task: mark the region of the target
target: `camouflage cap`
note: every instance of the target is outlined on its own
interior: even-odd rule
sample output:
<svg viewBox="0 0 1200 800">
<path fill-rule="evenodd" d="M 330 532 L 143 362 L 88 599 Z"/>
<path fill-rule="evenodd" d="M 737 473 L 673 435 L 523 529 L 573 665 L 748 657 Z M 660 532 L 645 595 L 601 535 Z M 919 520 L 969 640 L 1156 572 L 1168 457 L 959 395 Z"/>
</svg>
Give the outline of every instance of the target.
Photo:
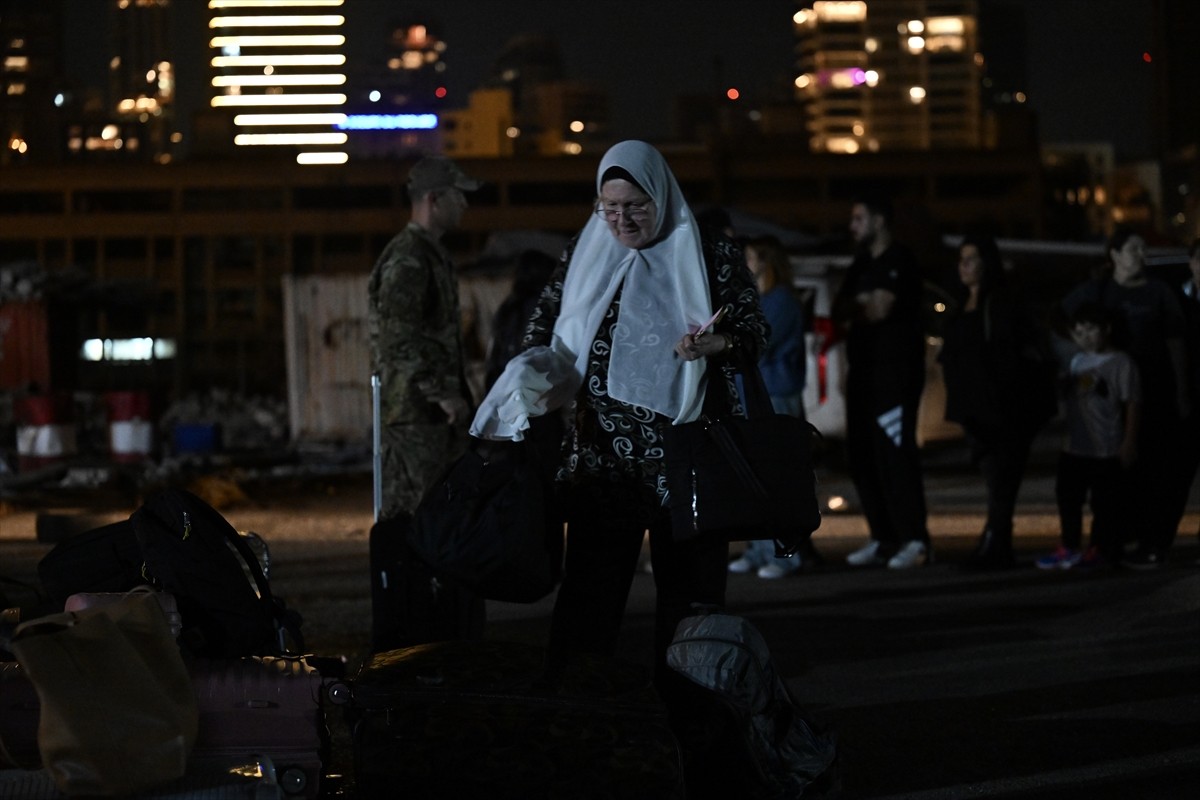
<svg viewBox="0 0 1200 800">
<path fill-rule="evenodd" d="M 444 188 L 454 187 L 464 191 L 474 191 L 482 187 L 482 182 L 467 176 L 451 158 L 436 156 L 423 158 L 411 167 L 408 179 L 408 190 L 411 197 L 417 198 L 431 191 Z"/>
</svg>

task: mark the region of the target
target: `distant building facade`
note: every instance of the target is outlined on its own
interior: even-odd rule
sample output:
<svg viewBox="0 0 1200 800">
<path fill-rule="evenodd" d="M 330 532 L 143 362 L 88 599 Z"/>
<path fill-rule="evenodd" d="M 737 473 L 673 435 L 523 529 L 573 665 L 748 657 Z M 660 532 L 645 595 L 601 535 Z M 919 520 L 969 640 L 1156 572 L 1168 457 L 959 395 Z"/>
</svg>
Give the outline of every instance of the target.
<svg viewBox="0 0 1200 800">
<path fill-rule="evenodd" d="M 4 0 L 0 5 L 0 140 L 0 166 L 58 159 L 62 145 L 61 122 L 66 99 L 62 92 L 61 6 L 54 4 L 17 3 Z"/>
<path fill-rule="evenodd" d="M 339 13 L 342 0 L 330 0 L 320 5 L 279 0 L 264 5 L 233 0 L 209 0 L 209 42 L 211 77 L 211 116 L 231 122 L 232 127 L 210 120 L 203 130 L 212 138 L 199 141 L 200 149 L 222 149 L 220 139 L 231 130 L 234 146 L 286 154 L 300 164 L 334 164 L 346 162 L 348 133 L 338 127 L 345 119 L 346 94 L 345 17 Z"/>
<path fill-rule="evenodd" d="M 797 99 L 806 107 L 811 150 L 815 152 L 845 153 L 981 148 L 985 142 L 980 88 L 984 62 L 978 50 L 976 0 L 820 0 L 803 4 L 793 19 L 798 51 Z"/>
</svg>

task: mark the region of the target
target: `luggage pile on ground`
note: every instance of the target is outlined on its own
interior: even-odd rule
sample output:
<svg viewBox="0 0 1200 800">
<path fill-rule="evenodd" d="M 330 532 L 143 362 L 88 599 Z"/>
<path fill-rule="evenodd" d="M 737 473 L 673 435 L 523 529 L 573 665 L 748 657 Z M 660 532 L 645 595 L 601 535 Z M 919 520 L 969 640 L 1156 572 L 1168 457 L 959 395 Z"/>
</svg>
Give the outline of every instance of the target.
<svg viewBox="0 0 1200 800">
<path fill-rule="evenodd" d="M 302 655 L 301 618 L 269 590 L 269 548 L 257 534 L 236 531 L 213 507 L 184 490 L 166 490 L 152 497 L 128 519 L 62 540 L 38 564 L 43 602 L 36 607 L 7 610 L 0 664 L 0 796 L 36 799 L 80 796 L 318 798 L 328 743 L 324 699 L 325 679 L 310 657 Z"/>
<path fill-rule="evenodd" d="M 619 659 L 578 657 L 552 665 L 542 647 L 485 639 L 468 590 L 423 564 L 406 545 L 408 519 L 377 523 L 371 533 L 373 632 L 371 653 L 352 675 L 338 658 L 304 655 L 301 617 L 270 591 L 270 551 L 262 537 L 235 529 L 219 512 L 186 490 L 167 490 L 151 498 L 128 519 L 63 539 L 38 564 L 42 605 L 0 613 L 0 797 L 53 798 L 76 796 L 315 798 L 327 796 L 488 797 L 694 798 L 711 796 L 712 786 L 686 786 L 684 755 L 647 670 Z M 826 797 L 836 779 L 834 740 L 810 723 L 791 700 L 757 631 L 741 618 L 714 612 L 685 619 L 670 650 L 671 664 L 728 711 L 724 734 L 713 749 L 714 770 L 724 775 L 723 796 L 755 798 Z M 354 768 L 348 783 L 331 776 L 331 727 L 340 724 Z"/>
</svg>

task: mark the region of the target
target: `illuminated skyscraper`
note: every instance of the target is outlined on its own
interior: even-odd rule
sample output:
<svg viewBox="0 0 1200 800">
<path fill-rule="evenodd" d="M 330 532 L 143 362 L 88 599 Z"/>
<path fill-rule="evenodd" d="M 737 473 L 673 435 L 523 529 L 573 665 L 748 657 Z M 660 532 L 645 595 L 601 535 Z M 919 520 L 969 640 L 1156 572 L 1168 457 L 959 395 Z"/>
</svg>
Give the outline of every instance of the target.
<svg viewBox="0 0 1200 800">
<path fill-rule="evenodd" d="M 109 68 L 109 95 L 111 124 L 106 125 L 100 137 L 88 137 L 83 141 L 87 149 L 123 150 L 129 153 L 140 153 L 142 157 L 162 162 L 168 161 L 175 95 L 175 76 L 168 38 L 168 8 L 171 0 L 109 0 L 114 10 L 110 17 L 112 26 Z"/>
<path fill-rule="evenodd" d="M 806 3 L 793 17 L 798 46 L 797 96 L 806 107 L 811 146 L 814 151 L 852 153 L 866 151 L 961 148 L 979 148 L 982 144 L 982 114 L 979 89 L 984 61 L 977 48 L 975 0 L 820 0 Z"/>
<path fill-rule="evenodd" d="M 338 127 L 345 122 L 346 93 L 344 16 L 331 12 L 343 5 L 343 0 L 209 0 L 213 107 L 232 111 L 235 130 L 234 144 L 247 147 L 283 148 L 301 164 L 345 163 L 347 134 Z"/>
</svg>

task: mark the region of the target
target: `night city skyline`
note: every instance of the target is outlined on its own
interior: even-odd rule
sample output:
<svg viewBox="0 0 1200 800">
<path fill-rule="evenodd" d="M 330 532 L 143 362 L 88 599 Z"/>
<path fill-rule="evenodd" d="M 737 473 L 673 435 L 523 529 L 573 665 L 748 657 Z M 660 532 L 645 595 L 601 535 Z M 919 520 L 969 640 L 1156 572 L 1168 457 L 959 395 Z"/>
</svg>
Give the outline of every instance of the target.
<svg viewBox="0 0 1200 800">
<path fill-rule="evenodd" d="M 404 19 L 431 19 L 441 24 L 448 45 L 446 82 L 448 107 L 465 107 L 468 93 L 484 81 L 506 42 L 520 33 L 544 33 L 559 43 L 566 77 L 597 84 L 611 93 L 614 135 L 655 140 L 672 137 L 675 101 L 681 95 L 720 92 L 733 86 L 742 91 L 746 107 L 786 88 L 795 75 L 794 36 L 789 19 L 800 5 L 790 0 L 755 0 L 739 5 L 735 13 L 718 0 L 664 0 L 651 4 L 620 0 L 600 5 L 528 0 L 512 3 L 455 0 L 399 4 L 382 0 L 356 0 L 345 8 L 347 47 L 360 59 L 370 60 L 382 47 L 389 24 Z M 1153 48 L 1149 4 L 1141 0 L 1096 0 L 1087 4 L 1088 15 L 1078 14 L 1079 4 L 1056 0 L 980 0 L 980 12 L 1006 15 L 1011 8 L 1023 15 L 1027 52 L 1023 61 L 1029 106 L 1037 115 L 1042 143 L 1111 142 L 1120 158 L 1140 158 L 1152 154 L 1152 64 L 1144 60 Z M 206 2 L 175 4 L 172 31 L 179 77 L 177 126 L 187 129 L 189 113 L 206 105 L 207 52 Z M 67 74 L 80 88 L 106 75 L 105 38 L 94 33 L 105 28 L 103 0 L 74 3 L 67 17 Z M 993 53 L 988 58 L 1013 63 L 1013 53 Z"/>
</svg>

